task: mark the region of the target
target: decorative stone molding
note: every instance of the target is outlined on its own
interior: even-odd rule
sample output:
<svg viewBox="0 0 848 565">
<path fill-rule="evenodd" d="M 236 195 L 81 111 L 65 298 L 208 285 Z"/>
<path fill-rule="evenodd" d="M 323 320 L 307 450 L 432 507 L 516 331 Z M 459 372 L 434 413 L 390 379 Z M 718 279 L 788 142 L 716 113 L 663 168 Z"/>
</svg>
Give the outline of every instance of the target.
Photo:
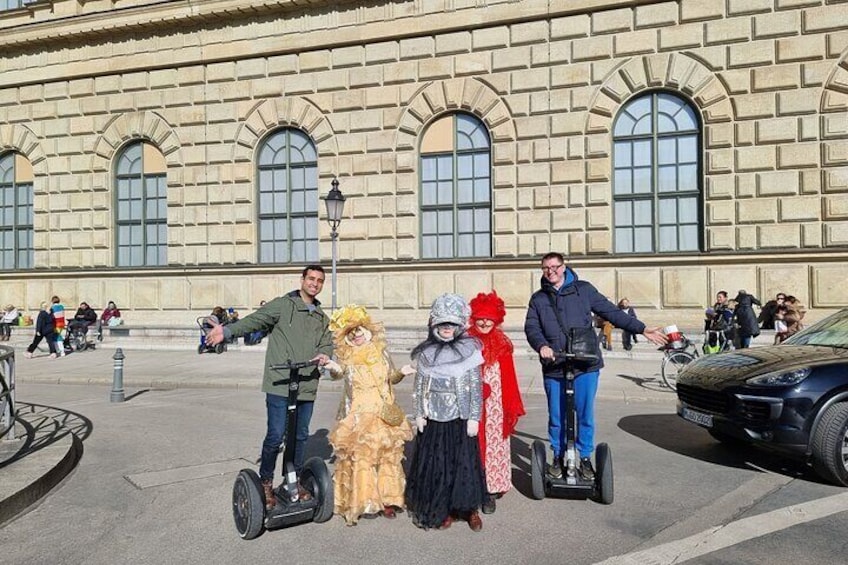
<svg viewBox="0 0 848 565">
<path fill-rule="evenodd" d="M 109 165 L 117 150 L 128 141 L 134 139 L 146 139 L 155 144 L 163 154 L 169 168 L 181 165 L 182 161 L 180 154 L 181 143 L 175 132 L 165 119 L 153 112 L 146 111 L 120 114 L 111 120 L 106 126 L 103 133 L 94 144 L 94 152 L 92 156 L 91 171 L 100 172 L 108 171 Z"/>
<path fill-rule="evenodd" d="M 38 166 L 46 157 L 43 149 L 38 138 L 31 130 L 24 126 L 16 124 L 0 124 L 0 153 L 9 150 L 17 151 L 27 158 L 34 167 L 36 174 L 38 173 Z"/>
<path fill-rule="evenodd" d="M 322 157 L 334 157 L 338 155 L 338 141 L 323 110 L 305 98 L 299 97 L 281 98 L 264 100 L 256 104 L 248 113 L 243 123 L 239 126 L 233 151 L 233 162 L 253 162 L 255 150 L 259 140 L 276 128 L 287 126 L 296 127 L 305 131 L 315 143 L 318 154 Z"/>
<path fill-rule="evenodd" d="M 612 131 L 612 123 L 619 107 L 636 94 L 647 89 L 664 88 L 684 95 L 695 103 L 705 124 L 728 122 L 734 120 L 734 113 L 727 90 L 715 74 L 704 63 L 685 53 L 673 53 L 631 58 L 610 72 L 591 99 L 583 133 L 608 133 Z"/>
<path fill-rule="evenodd" d="M 844 114 L 848 111 L 848 49 L 845 49 L 835 63 L 833 69 L 829 74 L 825 82 L 822 94 L 820 106 L 820 113 L 842 112 L 842 118 L 844 122 L 848 120 L 848 115 Z"/>
<path fill-rule="evenodd" d="M 395 151 L 399 152 L 417 149 L 417 142 L 425 125 L 431 122 L 438 115 L 452 111 L 464 110 L 475 115 L 485 123 L 492 138 L 492 143 L 514 141 L 516 137 L 516 127 L 509 108 L 497 93 L 485 82 L 477 78 L 466 78 L 429 82 L 417 91 L 408 102 L 399 121 L 395 139 Z"/>
</svg>

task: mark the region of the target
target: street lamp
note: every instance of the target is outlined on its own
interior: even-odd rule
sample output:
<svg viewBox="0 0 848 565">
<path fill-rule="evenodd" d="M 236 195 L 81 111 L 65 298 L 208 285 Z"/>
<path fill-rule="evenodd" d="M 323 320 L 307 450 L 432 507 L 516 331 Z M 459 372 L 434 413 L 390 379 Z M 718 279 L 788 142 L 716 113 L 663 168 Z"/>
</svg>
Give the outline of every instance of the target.
<svg viewBox="0 0 848 565">
<path fill-rule="evenodd" d="M 325 199 L 328 221 L 331 227 L 332 255 L 332 270 L 331 274 L 332 296 L 331 307 L 334 312 L 336 306 L 336 294 L 337 290 L 336 277 L 337 245 L 338 234 L 337 229 L 341 222 L 345 201 L 345 197 L 338 188 L 339 184 L 338 180 L 334 177 L 331 183 L 332 187 Z"/>
</svg>

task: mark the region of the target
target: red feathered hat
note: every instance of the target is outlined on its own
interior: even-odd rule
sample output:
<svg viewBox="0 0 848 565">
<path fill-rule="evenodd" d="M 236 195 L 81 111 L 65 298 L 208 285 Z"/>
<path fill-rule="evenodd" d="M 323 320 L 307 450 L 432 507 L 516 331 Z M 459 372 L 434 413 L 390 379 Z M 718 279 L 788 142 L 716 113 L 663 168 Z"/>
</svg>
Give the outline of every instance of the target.
<svg viewBox="0 0 848 565">
<path fill-rule="evenodd" d="M 491 320 L 497 325 L 502 324 L 506 314 L 504 302 L 494 290 L 488 294 L 480 293 L 470 301 L 471 311 L 471 320 L 482 319 L 487 319 Z"/>
</svg>

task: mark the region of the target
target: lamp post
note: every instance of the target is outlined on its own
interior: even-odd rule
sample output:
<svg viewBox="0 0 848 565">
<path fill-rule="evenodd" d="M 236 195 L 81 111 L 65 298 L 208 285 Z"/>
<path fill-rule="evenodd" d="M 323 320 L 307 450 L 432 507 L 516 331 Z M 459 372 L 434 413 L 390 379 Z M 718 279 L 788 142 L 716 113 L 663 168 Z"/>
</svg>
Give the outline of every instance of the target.
<svg viewBox="0 0 848 565">
<path fill-rule="evenodd" d="M 331 308 L 334 312 L 336 306 L 337 285 L 336 280 L 337 243 L 338 235 L 337 228 L 341 222 L 345 201 L 345 197 L 338 188 L 339 182 L 335 176 L 331 182 L 332 188 L 325 198 L 327 214 L 327 218 L 331 228 L 332 256 L 332 262 L 331 281 L 332 293 Z"/>
</svg>

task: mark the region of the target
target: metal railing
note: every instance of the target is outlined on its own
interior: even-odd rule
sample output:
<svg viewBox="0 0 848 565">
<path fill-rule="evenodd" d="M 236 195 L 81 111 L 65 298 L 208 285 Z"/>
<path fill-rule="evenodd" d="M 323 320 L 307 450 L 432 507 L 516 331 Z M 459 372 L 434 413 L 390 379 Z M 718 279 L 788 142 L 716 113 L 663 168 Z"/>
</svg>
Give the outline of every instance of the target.
<svg viewBox="0 0 848 565">
<path fill-rule="evenodd" d="M 15 427 L 17 415 L 15 409 L 15 360 L 14 349 L 6 346 L 0 346 L 0 440 L 16 440 Z"/>
</svg>

